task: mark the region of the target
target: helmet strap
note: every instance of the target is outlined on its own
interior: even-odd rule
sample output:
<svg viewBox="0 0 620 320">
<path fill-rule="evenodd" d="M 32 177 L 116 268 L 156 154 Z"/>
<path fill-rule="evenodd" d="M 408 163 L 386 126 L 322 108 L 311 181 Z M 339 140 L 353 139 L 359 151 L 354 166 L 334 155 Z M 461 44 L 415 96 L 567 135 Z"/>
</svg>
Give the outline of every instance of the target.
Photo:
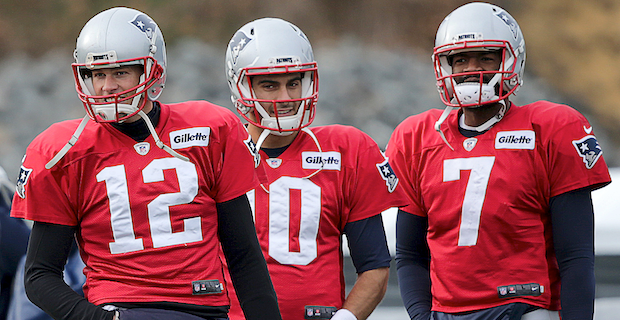
<svg viewBox="0 0 620 320">
<path fill-rule="evenodd" d="M 318 141 L 318 140 L 310 128 L 306 127 L 305 127 L 300 130 L 308 134 L 313 140 L 318 149 L 318 152 L 322 154 L 322 149 Z M 301 179 L 309 179 L 317 174 L 321 171 L 322 171 L 325 163 L 324 161 L 321 161 L 321 167 L 309 175 Z"/>
<path fill-rule="evenodd" d="M 255 145 L 256 145 L 257 152 L 260 148 L 266 139 L 272 131 L 268 129 L 264 129 L 261 133 Z"/>
<path fill-rule="evenodd" d="M 167 152 L 171 155 L 182 160 L 189 162 L 189 158 L 180 154 L 172 149 L 172 148 L 164 144 L 159 138 L 150 119 L 146 113 L 142 110 L 141 109 L 138 113 L 144 120 L 150 132 L 154 139 L 157 146 Z"/>
<path fill-rule="evenodd" d="M 45 165 L 45 168 L 49 170 L 59 162 L 66 154 L 72 146 L 76 143 L 78 139 L 85 127 L 89 119 L 87 114 L 82 120 L 78 126 L 70 139 L 62 149 Z"/>
<path fill-rule="evenodd" d="M 443 141 L 449 146 L 451 150 L 455 149 L 450 145 L 441 129 L 441 125 L 447 118 L 452 110 L 457 109 L 457 107 L 447 106 L 446 107 L 440 117 L 435 123 L 434 127 L 435 129 L 440 135 Z"/>
</svg>

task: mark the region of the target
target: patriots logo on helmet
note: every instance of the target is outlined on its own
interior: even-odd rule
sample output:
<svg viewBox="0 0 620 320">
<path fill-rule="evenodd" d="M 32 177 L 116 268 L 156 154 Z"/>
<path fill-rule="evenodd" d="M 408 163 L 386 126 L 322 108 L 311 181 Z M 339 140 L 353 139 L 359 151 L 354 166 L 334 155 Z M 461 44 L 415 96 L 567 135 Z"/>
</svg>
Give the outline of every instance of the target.
<svg viewBox="0 0 620 320">
<path fill-rule="evenodd" d="M 581 139 L 572 141 L 573 144 L 577 151 L 579 155 L 583 160 L 587 169 L 591 169 L 596 163 L 601 156 L 603 152 L 595 136 L 591 135 L 587 135 Z"/>
<path fill-rule="evenodd" d="M 21 166 L 18 178 L 16 184 L 16 192 L 23 200 L 25 197 L 25 186 L 28 181 L 29 177 L 33 170 L 25 167 Z"/>
<path fill-rule="evenodd" d="M 388 191 L 391 193 L 394 191 L 398 183 L 398 179 L 390 165 L 387 159 L 385 161 L 376 165 L 382 177 L 386 182 L 386 186 L 388 187 Z"/>
<path fill-rule="evenodd" d="M 515 40 L 517 39 L 518 35 L 518 25 L 514 19 L 504 11 L 498 11 L 495 15 L 507 25 L 510 29 L 512 33 Z"/>
<path fill-rule="evenodd" d="M 244 32 L 240 31 L 238 31 L 231 40 L 229 46 L 230 47 L 233 64 L 236 64 L 239 54 L 252 39 L 247 36 Z"/>
<path fill-rule="evenodd" d="M 138 14 L 130 23 L 137 27 L 138 29 L 146 35 L 148 39 L 152 40 L 154 34 L 157 27 L 156 23 L 146 15 L 144 14 Z"/>
</svg>

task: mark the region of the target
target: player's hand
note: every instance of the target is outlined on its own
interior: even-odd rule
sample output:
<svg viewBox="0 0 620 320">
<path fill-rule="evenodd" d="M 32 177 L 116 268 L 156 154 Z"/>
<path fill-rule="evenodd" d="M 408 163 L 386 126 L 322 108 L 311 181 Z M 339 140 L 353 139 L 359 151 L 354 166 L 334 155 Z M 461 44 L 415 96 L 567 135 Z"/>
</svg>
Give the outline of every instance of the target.
<svg viewBox="0 0 620 320">
<path fill-rule="evenodd" d="M 357 320 L 356 316 L 353 313 L 346 309 L 341 309 L 337 311 L 331 319 L 332 320 Z"/>
</svg>

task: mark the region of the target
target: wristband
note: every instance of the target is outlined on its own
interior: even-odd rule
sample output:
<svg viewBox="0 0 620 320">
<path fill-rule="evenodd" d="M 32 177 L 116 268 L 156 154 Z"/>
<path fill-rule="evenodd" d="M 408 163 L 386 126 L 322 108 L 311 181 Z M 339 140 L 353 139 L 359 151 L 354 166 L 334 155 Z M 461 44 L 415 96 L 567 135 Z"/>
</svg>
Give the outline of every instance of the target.
<svg viewBox="0 0 620 320">
<path fill-rule="evenodd" d="M 334 315 L 331 319 L 332 320 L 357 320 L 356 316 L 353 313 L 346 309 L 339 309 Z"/>
</svg>

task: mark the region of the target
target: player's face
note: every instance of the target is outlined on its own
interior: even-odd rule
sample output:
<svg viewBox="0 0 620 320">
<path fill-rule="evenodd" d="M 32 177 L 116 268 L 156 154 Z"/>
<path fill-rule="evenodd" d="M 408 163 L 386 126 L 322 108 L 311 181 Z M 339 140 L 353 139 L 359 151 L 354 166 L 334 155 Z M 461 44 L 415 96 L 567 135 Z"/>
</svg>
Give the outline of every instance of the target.
<svg viewBox="0 0 620 320">
<path fill-rule="evenodd" d="M 92 71 L 92 80 L 96 96 L 97 95 L 109 95 L 114 94 L 133 88 L 139 84 L 141 74 L 143 69 L 139 66 L 122 66 L 124 67 L 97 69 Z"/>
<path fill-rule="evenodd" d="M 280 74 L 253 76 L 251 80 L 252 88 L 258 99 L 273 100 L 284 100 L 297 99 L 301 98 L 302 91 L 301 86 L 301 73 L 290 73 L 288 74 Z M 275 117 L 277 112 L 278 117 L 294 115 L 302 102 L 287 101 L 289 102 L 279 102 L 275 103 L 265 102 L 261 102 L 262 107 L 268 112 L 271 117 Z"/>
<path fill-rule="evenodd" d="M 501 51 L 471 51 L 469 52 L 464 52 L 452 55 L 451 57 L 452 63 L 452 73 L 454 74 L 467 72 L 486 71 L 498 71 L 501 63 Z M 479 74 L 474 74 L 465 76 L 455 77 L 456 83 L 471 82 L 480 82 Z M 495 73 L 488 73 L 483 75 L 483 82 L 488 83 Z"/>
<path fill-rule="evenodd" d="M 94 89 L 96 95 L 100 96 L 117 94 L 135 87 L 140 83 L 140 77 L 142 74 L 143 70 L 141 66 L 121 66 L 123 67 L 97 69 L 92 71 L 92 81 Z M 119 98 L 125 98 L 130 96 L 136 92 L 136 89 L 127 93 L 122 94 Z M 127 122 L 132 122 L 138 118 L 139 116 L 134 119 L 133 117 L 125 121 Z M 113 104 L 114 98 L 109 98 L 105 100 Z M 121 113 L 120 113 L 119 117 L 126 115 Z M 145 107 L 145 112 L 149 112 L 148 111 Z"/>
</svg>

